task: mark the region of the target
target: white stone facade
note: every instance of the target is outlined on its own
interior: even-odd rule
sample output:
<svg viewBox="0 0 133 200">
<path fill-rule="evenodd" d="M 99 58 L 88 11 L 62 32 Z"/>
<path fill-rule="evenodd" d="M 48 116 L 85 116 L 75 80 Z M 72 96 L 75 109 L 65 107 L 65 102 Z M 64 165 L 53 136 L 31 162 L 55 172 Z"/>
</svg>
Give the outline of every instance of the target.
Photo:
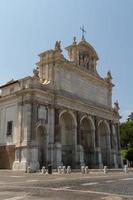
<svg viewBox="0 0 133 200">
<path fill-rule="evenodd" d="M 114 168 L 121 167 L 119 130 L 119 110 L 118 101 L 112 108 L 112 87 L 113 87 L 111 74 L 109 71 L 106 78 L 101 78 L 96 69 L 96 63 L 98 59 L 97 54 L 91 45 L 83 39 L 77 44 L 74 38 L 73 44 L 66 48 L 69 55 L 69 59 L 64 58 L 60 46 L 60 42 L 57 41 L 54 49 L 44 52 L 39 55 L 40 59 L 35 70 L 33 75 L 16 81 L 13 80 L 0 87 L 1 91 L 0 102 L 0 155 L 0 168 L 11 168 L 14 170 L 22 170 L 26 171 L 29 166 L 34 172 L 50 163 L 56 168 L 64 165 L 73 168 L 79 168 L 83 165 L 86 165 L 90 168 L 99 168 L 106 165 Z"/>
</svg>

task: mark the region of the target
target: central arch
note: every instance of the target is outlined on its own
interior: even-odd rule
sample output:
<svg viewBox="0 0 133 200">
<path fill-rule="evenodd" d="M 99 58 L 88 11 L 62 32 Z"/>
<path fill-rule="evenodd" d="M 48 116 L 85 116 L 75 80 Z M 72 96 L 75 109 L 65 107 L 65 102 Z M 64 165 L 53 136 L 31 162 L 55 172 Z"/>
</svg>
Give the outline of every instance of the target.
<svg viewBox="0 0 133 200">
<path fill-rule="evenodd" d="M 40 169 L 44 166 L 46 166 L 47 162 L 47 155 L 46 157 L 47 153 L 46 155 L 47 147 L 47 141 L 46 134 L 46 130 L 44 126 L 41 125 L 37 127 L 37 138 L 38 154 L 38 160 Z"/>
<path fill-rule="evenodd" d="M 61 137 L 62 153 L 62 161 L 63 165 L 68 166 L 70 165 L 73 169 L 75 166 L 75 152 L 76 136 L 76 125 L 74 115 L 69 112 L 65 111 L 67 112 L 63 112 L 60 117 L 60 121 Z"/>
<path fill-rule="evenodd" d="M 94 132 L 95 128 L 94 127 L 93 120 L 91 118 L 87 117 L 83 117 L 81 120 L 80 125 L 80 142 L 83 148 L 84 154 L 84 164 L 90 167 L 92 167 L 92 157 L 91 155 L 94 149 Z"/>
</svg>

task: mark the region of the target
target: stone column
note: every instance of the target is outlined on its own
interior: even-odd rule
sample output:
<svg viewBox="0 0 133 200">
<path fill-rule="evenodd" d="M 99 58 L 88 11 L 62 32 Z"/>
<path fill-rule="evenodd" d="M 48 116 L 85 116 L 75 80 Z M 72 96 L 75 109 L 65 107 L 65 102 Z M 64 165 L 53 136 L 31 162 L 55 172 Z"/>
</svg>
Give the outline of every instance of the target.
<svg viewBox="0 0 133 200">
<path fill-rule="evenodd" d="M 23 130 L 22 126 L 23 120 L 23 96 L 20 96 L 19 99 L 17 110 L 17 130 L 16 141 L 15 156 L 15 160 L 13 164 L 13 170 L 19 170 L 20 166 L 21 158 L 21 145 L 23 138 Z"/>
<path fill-rule="evenodd" d="M 30 142 L 31 142 L 31 120 L 32 114 L 31 116 L 32 112 L 32 106 L 31 102 L 25 102 L 24 107 L 24 120 L 23 121 L 24 125 L 23 123 L 24 131 L 24 143 L 27 144 Z"/>
<path fill-rule="evenodd" d="M 22 146 L 24 146 L 21 150 L 21 157 L 22 161 L 21 162 L 21 166 L 25 168 L 26 171 L 27 166 L 30 166 L 31 162 L 31 153 L 30 149 L 31 135 L 31 118 L 32 112 L 31 114 L 32 109 L 32 105 L 29 99 L 28 101 L 27 101 L 25 101 L 23 105 L 24 106 L 23 119 L 23 124 L 22 126 L 24 131 L 23 132 L 23 137 Z"/>
<path fill-rule="evenodd" d="M 60 113 L 59 108 L 55 108 L 55 113 L 54 117 L 55 115 L 54 120 L 54 139 L 55 143 L 58 143 L 56 142 L 61 143 L 61 135 L 60 131 L 59 118 L 59 111 Z"/>
<path fill-rule="evenodd" d="M 54 115 L 54 142 L 55 146 L 54 157 L 54 166 L 57 167 L 61 165 L 62 165 L 62 154 L 61 147 L 62 149 L 61 140 L 61 132 L 59 122 L 59 114 L 60 110 L 59 108 L 55 108 Z"/>
<path fill-rule="evenodd" d="M 81 144 L 81 137 L 80 122 L 80 114 L 77 110 L 76 116 L 77 120 L 77 159 L 76 157 L 77 166 L 80 167 L 84 165 L 84 152 L 83 148 Z"/>
<path fill-rule="evenodd" d="M 22 146 L 21 145 L 23 138 L 23 127 L 22 129 L 23 121 L 23 97 L 20 97 L 20 99 L 18 103 L 17 114 L 18 123 L 17 124 L 17 136 L 16 147 Z"/>
<path fill-rule="evenodd" d="M 101 157 L 100 142 L 99 134 L 98 125 L 98 117 L 94 116 L 95 130 L 95 149 L 94 150 L 95 154 L 94 152 L 95 156 L 95 168 L 102 168 L 103 166 Z"/>
<path fill-rule="evenodd" d="M 110 144 L 112 150 L 113 148 L 113 133 L 112 124 L 110 120 L 109 124 L 110 130 Z"/>
<path fill-rule="evenodd" d="M 47 132 L 48 138 L 48 153 L 47 157 L 49 162 L 50 161 L 52 165 L 54 162 L 54 138 L 55 140 L 54 136 L 55 137 L 54 133 L 55 129 L 55 111 L 54 106 L 50 105 L 48 107 L 48 134 Z"/>
<path fill-rule="evenodd" d="M 123 165 L 123 164 L 120 152 L 121 147 L 120 142 L 120 132 L 119 123 L 116 123 L 115 125 L 116 129 L 117 141 L 117 155 L 118 167 L 122 167 Z"/>
<path fill-rule="evenodd" d="M 96 162 L 96 150 L 95 137 L 95 129 L 91 129 L 91 144 L 90 149 L 91 147 L 90 152 L 90 156 L 91 162 L 90 165 L 91 163 L 91 168 L 95 168 Z"/>
<path fill-rule="evenodd" d="M 18 131 L 19 135 L 18 137 L 19 143 L 17 144 L 18 148 L 16 150 L 16 158 L 20 160 L 17 161 L 17 165 L 18 165 L 17 167 L 15 162 L 13 165 L 14 170 L 16 168 L 18 168 L 20 170 L 21 170 L 25 171 L 28 165 L 30 165 L 31 159 L 31 152 L 29 146 L 29 145 L 31 141 L 31 118 L 32 112 L 31 114 L 32 106 L 30 100 L 26 101 L 23 99 L 23 96 L 21 100 L 18 104 Z"/>
<path fill-rule="evenodd" d="M 76 115 L 77 121 L 77 145 L 80 145 L 81 144 L 81 140 L 80 129 L 80 116 L 78 115 L 80 115 L 78 111 L 77 111 Z"/>
<path fill-rule="evenodd" d="M 117 138 L 116 134 L 117 135 L 115 130 L 115 134 L 113 131 L 113 122 L 110 121 L 110 133 L 111 147 L 111 167 L 113 167 L 118 168 L 118 164 L 116 156 L 116 154 L 117 148 L 116 150 L 117 144 L 114 143 L 117 143 L 117 139 L 116 136 Z"/>
<path fill-rule="evenodd" d="M 36 127 L 35 126 L 38 119 L 38 103 L 36 100 L 32 103 L 31 112 L 31 140 L 34 141 L 35 141 L 36 137 Z"/>
<path fill-rule="evenodd" d="M 114 167 L 115 165 L 115 156 L 114 147 L 114 143 L 113 130 L 112 123 L 113 122 L 109 121 L 110 133 L 110 167 Z"/>
<path fill-rule="evenodd" d="M 112 152 L 111 151 L 111 137 L 110 124 L 108 123 L 111 123 L 106 120 L 107 124 L 107 134 L 106 132 L 107 136 L 107 145 L 106 149 L 107 155 L 106 156 L 107 162 L 107 166 L 111 167 L 112 166 L 111 157 Z"/>
<path fill-rule="evenodd" d="M 73 126 L 72 129 L 73 136 L 74 146 L 74 150 L 73 154 L 74 152 L 74 156 L 73 160 L 75 164 L 74 163 L 76 169 L 78 164 L 78 159 L 77 146 L 78 146 L 77 143 L 77 126 Z"/>
</svg>

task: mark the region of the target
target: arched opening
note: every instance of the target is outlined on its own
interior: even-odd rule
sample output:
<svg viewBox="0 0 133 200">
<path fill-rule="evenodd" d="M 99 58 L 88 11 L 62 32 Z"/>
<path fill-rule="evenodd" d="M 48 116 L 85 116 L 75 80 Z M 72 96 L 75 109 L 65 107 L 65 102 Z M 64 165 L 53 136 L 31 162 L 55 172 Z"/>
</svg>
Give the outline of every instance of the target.
<svg viewBox="0 0 133 200">
<path fill-rule="evenodd" d="M 38 161 L 40 166 L 40 170 L 44 165 L 45 167 L 47 163 L 46 162 L 46 149 L 47 151 L 46 144 L 47 144 L 46 141 L 47 141 L 46 138 L 46 131 L 45 127 L 40 125 L 37 129 L 37 139 L 38 153 Z"/>
<path fill-rule="evenodd" d="M 109 146 L 108 137 L 109 133 L 108 128 L 105 122 L 101 122 L 99 126 L 100 140 L 101 155 L 102 162 L 103 166 L 107 166 L 109 164 L 108 160 L 109 160 L 108 150 Z"/>
<path fill-rule="evenodd" d="M 93 133 L 93 129 L 91 121 L 86 117 L 82 119 L 80 126 L 80 137 L 81 145 L 83 146 L 84 154 L 84 161 L 85 165 L 89 166 L 90 168 L 91 166 L 91 151 L 94 146 Z"/>
<path fill-rule="evenodd" d="M 62 161 L 63 165 L 67 166 L 71 165 L 70 166 L 74 168 L 75 166 L 75 141 L 76 131 L 76 127 L 73 116 L 68 112 L 65 112 L 61 115 L 60 120 L 61 136 L 62 152 Z"/>
</svg>

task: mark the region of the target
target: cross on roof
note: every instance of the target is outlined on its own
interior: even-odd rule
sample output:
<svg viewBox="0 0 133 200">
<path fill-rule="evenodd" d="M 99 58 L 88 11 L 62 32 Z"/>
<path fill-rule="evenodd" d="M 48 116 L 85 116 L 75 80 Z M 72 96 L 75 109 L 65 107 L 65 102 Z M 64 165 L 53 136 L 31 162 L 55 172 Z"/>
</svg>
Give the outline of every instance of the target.
<svg viewBox="0 0 133 200">
<path fill-rule="evenodd" d="M 83 26 L 81 27 L 80 28 L 81 32 L 82 30 L 82 40 L 84 40 L 85 39 L 84 34 L 87 33 L 85 29 L 84 30 L 84 26 Z"/>
</svg>

